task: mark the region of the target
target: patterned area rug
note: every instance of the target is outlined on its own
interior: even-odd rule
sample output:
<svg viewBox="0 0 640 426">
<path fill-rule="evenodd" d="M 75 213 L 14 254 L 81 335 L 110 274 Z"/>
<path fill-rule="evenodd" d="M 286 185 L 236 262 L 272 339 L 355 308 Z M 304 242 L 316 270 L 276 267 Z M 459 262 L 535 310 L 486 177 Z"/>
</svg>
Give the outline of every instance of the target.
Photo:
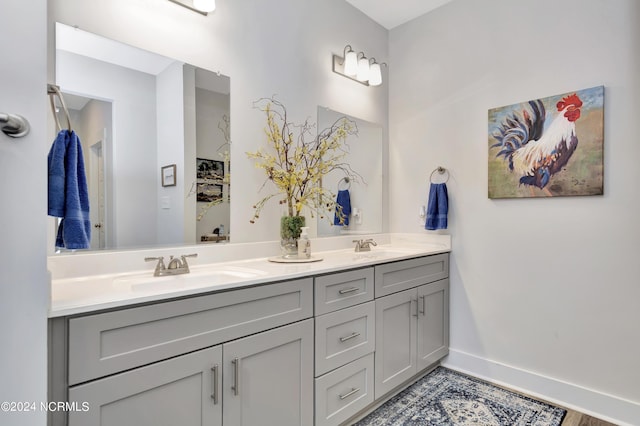
<svg viewBox="0 0 640 426">
<path fill-rule="evenodd" d="M 357 426 L 485 426 L 559 426 L 566 414 L 566 410 L 499 388 L 488 383 L 438 366 L 436 369 L 355 424 Z"/>
</svg>

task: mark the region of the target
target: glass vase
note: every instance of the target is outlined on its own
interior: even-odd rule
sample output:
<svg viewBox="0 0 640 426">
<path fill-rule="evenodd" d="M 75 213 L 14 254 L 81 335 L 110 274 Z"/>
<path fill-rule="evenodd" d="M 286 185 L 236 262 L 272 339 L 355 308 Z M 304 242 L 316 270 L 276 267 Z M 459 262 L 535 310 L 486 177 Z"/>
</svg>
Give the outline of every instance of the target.
<svg viewBox="0 0 640 426">
<path fill-rule="evenodd" d="M 298 240 L 300 236 L 302 227 L 305 226 L 305 216 L 284 216 L 281 218 L 280 229 L 280 234 L 281 240 L 280 244 L 281 250 L 281 256 L 286 259 L 296 259 L 298 256 Z"/>
</svg>

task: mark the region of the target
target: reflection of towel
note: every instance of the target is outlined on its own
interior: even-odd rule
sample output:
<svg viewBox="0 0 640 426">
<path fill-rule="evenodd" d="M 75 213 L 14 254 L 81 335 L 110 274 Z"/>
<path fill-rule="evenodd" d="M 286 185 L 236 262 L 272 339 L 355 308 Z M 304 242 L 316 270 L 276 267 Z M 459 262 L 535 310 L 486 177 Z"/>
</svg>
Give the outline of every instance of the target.
<svg viewBox="0 0 640 426">
<path fill-rule="evenodd" d="M 447 188 L 445 183 L 439 183 L 437 184 L 431 183 L 427 208 L 427 214 L 425 226 L 426 230 L 447 229 L 448 199 L 448 195 Z"/>
<path fill-rule="evenodd" d="M 350 195 L 348 190 L 339 190 L 337 195 L 336 204 L 336 209 L 334 217 L 334 225 L 343 226 L 349 226 L 349 216 L 351 213 L 351 208 Z"/>
<path fill-rule="evenodd" d="M 85 249 L 90 247 L 90 236 L 89 201 L 82 149 L 79 139 L 75 132 L 64 129 L 59 132 L 52 146 L 48 156 L 48 215 L 63 218 L 59 225 L 56 241 L 56 247 L 72 249 Z"/>
</svg>

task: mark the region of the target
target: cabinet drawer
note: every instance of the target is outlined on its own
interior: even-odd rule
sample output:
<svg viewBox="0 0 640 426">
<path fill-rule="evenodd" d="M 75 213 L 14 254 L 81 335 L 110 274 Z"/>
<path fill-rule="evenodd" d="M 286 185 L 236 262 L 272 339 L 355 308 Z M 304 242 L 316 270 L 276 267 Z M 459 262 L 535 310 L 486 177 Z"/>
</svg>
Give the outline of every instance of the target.
<svg viewBox="0 0 640 426">
<path fill-rule="evenodd" d="M 164 359 L 307 318 L 312 317 L 312 278 L 296 280 L 156 304 L 70 319 L 69 324 L 69 384 L 72 385 Z"/>
<path fill-rule="evenodd" d="M 372 353 L 316 379 L 315 384 L 316 406 L 316 426 L 338 425 L 348 419 L 373 402 L 374 398 L 373 384 L 374 380 L 374 354 Z"/>
<path fill-rule="evenodd" d="M 372 352 L 375 350 L 375 302 L 371 302 L 327 314 L 316 318 L 315 328 L 316 360 L 315 366 L 316 377 Z"/>
<path fill-rule="evenodd" d="M 445 253 L 436 255 L 396 262 L 375 266 L 375 297 L 379 297 L 416 287 L 420 285 L 436 281 L 448 277 L 449 263 L 449 257 L 448 253 Z"/>
<path fill-rule="evenodd" d="M 350 271 L 317 277 L 315 279 L 315 315 L 317 316 L 365 302 L 373 299 L 373 292 L 374 268 L 364 268 Z"/>
</svg>

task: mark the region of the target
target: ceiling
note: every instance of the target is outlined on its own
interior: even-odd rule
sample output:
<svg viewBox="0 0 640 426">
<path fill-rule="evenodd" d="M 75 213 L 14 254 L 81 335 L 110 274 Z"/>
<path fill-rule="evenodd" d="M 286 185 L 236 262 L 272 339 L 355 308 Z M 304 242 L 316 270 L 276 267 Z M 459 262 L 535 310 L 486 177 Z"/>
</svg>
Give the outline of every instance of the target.
<svg viewBox="0 0 640 426">
<path fill-rule="evenodd" d="M 453 0 L 396 0 L 392 1 L 388 0 L 345 0 L 349 3 L 386 28 L 391 29 L 433 10 Z"/>
</svg>

